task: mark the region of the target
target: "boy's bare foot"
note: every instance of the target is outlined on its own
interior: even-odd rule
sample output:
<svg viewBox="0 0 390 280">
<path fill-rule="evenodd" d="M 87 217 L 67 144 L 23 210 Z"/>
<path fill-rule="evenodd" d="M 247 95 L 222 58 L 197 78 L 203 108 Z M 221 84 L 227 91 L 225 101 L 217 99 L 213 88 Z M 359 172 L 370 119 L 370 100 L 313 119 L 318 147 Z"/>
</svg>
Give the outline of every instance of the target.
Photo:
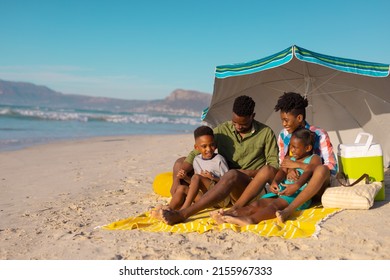
<svg viewBox="0 0 390 280">
<path fill-rule="evenodd" d="M 164 210 L 170 210 L 172 209 L 168 206 L 170 205 L 161 205 L 163 206 L 159 209 Z"/>
<path fill-rule="evenodd" d="M 150 210 L 150 216 L 154 218 L 162 221 L 163 220 L 162 215 L 162 211 L 165 210 L 170 210 L 169 206 L 167 205 L 163 205 L 159 204 L 161 205 L 157 205 L 155 208 Z"/>
<path fill-rule="evenodd" d="M 179 212 L 181 211 L 169 210 L 160 210 L 162 211 L 161 215 L 164 222 L 169 225 L 173 225 L 184 221 L 187 219 Z"/>
<path fill-rule="evenodd" d="M 150 216 L 154 218 L 159 220 L 163 220 L 162 215 L 162 209 L 156 209 L 158 208 L 151 210 L 150 212 Z"/>
</svg>

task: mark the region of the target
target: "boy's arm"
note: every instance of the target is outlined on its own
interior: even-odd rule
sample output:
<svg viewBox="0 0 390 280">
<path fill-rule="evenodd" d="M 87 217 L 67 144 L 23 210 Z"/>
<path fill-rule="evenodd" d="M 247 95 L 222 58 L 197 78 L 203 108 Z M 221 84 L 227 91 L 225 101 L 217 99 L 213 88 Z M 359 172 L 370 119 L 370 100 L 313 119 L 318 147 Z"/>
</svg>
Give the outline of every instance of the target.
<svg viewBox="0 0 390 280">
<path fill-rule="evenodd" d="M 188 183 L 190 183 L 191 179 L 191 177 L 186 174 L 188 174 L 193 171 L 194 167 L 193 166 L 196 155 L 200 153 L 195 150 L 192 150 L 187 157 L 183 162 L 179 171 L 177 175 L 178 178 L 182 179 Z"/>
<path fill-rule="evenodd" d="M 183 169 L 180 169 L 177 174 L 177 176 L 178 178 L 183 180 L 189 184 L 190 184 L 191 179 L 187 174 L 188 172 Z"/>
<path fill-rule="evenodd" d="M 213 174 L 213 173 L 206 170 L 203 171 L 203 169 L 199 175 L 203 176 L 202 177 L 210 179 L 212 181 L 217 182 L 221 179 Z"/>
</svg>

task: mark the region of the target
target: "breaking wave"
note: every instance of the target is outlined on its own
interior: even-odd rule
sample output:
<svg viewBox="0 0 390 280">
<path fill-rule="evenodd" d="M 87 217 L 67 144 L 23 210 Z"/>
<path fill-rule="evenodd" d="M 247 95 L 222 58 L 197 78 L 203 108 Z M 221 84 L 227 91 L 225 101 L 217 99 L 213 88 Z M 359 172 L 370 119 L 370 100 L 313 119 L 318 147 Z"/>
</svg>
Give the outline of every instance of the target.
<svg viewBox="0 0 390 280">
<path fill-rule="evenodd" d="M 162 114 L 140 113 L 128 113 L 126 112 L 116 113 L 105 111 L 77 110 L 57 109 L 57 110 L 41 108 L 3 107 L 0 107 L 0 117 L 13 118 L 29 120 L 61 121 L 95 122 L 125 123 L 144 124 L 181 124 L 196 125 L 200 124 L 200 118 L 186 116 L 166 115 Z"/>
</svg>

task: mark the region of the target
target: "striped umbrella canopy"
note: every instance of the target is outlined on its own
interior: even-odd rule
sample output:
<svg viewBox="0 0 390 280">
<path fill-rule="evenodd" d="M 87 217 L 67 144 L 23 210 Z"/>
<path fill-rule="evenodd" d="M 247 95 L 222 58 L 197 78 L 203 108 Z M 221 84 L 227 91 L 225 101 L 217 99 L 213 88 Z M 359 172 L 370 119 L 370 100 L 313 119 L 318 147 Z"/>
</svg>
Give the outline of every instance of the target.
<svg viewBox="0 0 390 280">
<path fill-rule="evenodd" d="M 390 86 L 389 65 L 336 57 L 318 53 L 296 46 L 292 46 L 284 50 L 264 58 L 250 62 L 226 65 L 216 67 L 215 76 L 214 90 L 210 106 L 202 113 L 202 120 L 212 126 L 231 119 L 234 99 L 241 95 L 251 96 L 256 102 L 256 119 L 270 126 L 277 135 L 282 128 L 279 113 L 275 113 L 274 108 L 278 99 L 283 93 L 292 91 L 300 93 L 308 98 L 309 104 L 306 115 L 306 120 L 311 124 L 327 130 L 335 147 L 341 143 L 353 143 L 358 133 L 363 131 L 372 134 L 375 142 L 380 144 L 383 150 L 385 167 L 389 165 L 390 161 Z"/>
</svg>

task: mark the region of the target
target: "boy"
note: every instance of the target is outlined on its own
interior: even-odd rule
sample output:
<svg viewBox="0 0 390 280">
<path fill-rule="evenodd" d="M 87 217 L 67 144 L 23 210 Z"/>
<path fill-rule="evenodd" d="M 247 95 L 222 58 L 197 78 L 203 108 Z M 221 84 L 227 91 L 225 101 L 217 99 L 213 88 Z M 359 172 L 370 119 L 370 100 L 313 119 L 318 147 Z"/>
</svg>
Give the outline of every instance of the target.
<svg viewBox="0 0 390 280">
<path fill-rule="evenodd" d="M 200 126 L 194 130 L 194 137 L 195 143 L 193 148 L 200 153 L 194 159 L 193 163 L 194 173 L 193 177 L 188 176 L 184 170 L 179 170 L 177 176 L 182 180 L 173 193 L 171 201 L 167 207 L 159 206 L 154 210 L 150 213 L 153 217 L 161 219 L 161 214 L 160 209 L 180 210 L 189 207 L 193 202 L 197 200 L 217 183 L 220 179 L 228 170 L 228 166 L 224 157 L 219 154 L 215 153 L 216 147 L 213 130 L 207 126 Z M 217 205 L 223 207 L 227 206 L 230 200 L 226 199 Z"/>
<path fill-rule="evenodd" d="M 228 166 L 224 157 L 219 154 L 215 153 L 216 147 L 213 130 L 207 126 L 201 126 L 194 130 L 194 134 L 195 142 L 194 147 L 200 154 L 195 157 L 193 162 L 194 174 L 190 179 L 182 169 L 178 173 L 178 177 L 186 181 L 190 185 L 179 185 L 172 197 L 172 199 L 169 205 L 169 209 L 177 210 L 178 209 L 183 209 L 189 207 L 196 198 L 198 199 L 219 181 L 219 180 L 228 170 Z M 224 208 L 228 202 L 225 198 L 226 204 L 224 201 L 219 205 Z"/>
</svg>

